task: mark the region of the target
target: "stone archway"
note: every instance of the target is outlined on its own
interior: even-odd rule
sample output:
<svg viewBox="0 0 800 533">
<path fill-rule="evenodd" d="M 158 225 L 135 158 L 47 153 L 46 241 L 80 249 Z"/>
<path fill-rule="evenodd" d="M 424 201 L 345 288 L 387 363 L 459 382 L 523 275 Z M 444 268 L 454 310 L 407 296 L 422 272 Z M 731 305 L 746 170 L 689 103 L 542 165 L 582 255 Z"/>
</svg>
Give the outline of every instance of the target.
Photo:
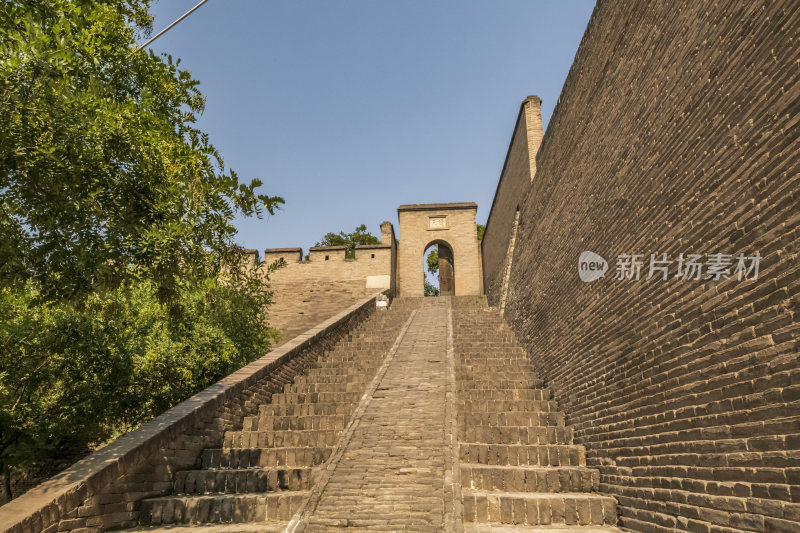
<svg viewBox="0 0 800 533">
<path fill-rule="evenodd" d="M 447 248 L 443 255 L 447 263 L 445 273 L 441 274 L 441 254 L 440 258 L 440 276 L 445 275 L 447 293 L 456 296 L 482 294 L 482 280 L 479 242 L 477 238 L 476 219 L 477 203 L 450 203 L 448 204 L 422 204 L 402 205 L 398 207 L 399 229 L 399 237 L 397 263 L 397 288 L 398 296 L 411 297 L 420 297 L 424 295 L 424 270 L 420 268 L 420 258 L 431 244 L 444 244 Z"/>
</svg>

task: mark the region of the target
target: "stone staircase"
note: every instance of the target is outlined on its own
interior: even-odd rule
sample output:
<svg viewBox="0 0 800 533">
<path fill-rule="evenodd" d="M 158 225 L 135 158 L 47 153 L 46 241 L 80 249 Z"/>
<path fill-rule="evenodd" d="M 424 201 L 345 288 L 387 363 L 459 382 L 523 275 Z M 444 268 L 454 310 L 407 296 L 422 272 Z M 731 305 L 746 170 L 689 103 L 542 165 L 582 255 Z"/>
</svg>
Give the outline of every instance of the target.
<svg viewBox="0 0 800 533">
<path fill-rule="evenodd" d="M 410 312 L 398 305 L 398 309 L 377 312 L 316 362 L 315 366 L 304 375 L 297 376 L 281 393 L 273 395 L 271 403 L 260 406 L 258 414 L 244 418 L 241 429 L 226 432 L 220 447 L 204 450 L 194 470 L 179 471 L 174 474 L 172 494 L 140 501 L 140 524 L 152 530 L 174 529 L 175 525 L 206 525 L 204 531 L 281 531 L 308 495 L 314 481 L 315 471 L 326 461 L 361 397 Z M 255 524 L 219 527 L 212 524 L 234 524 L 247 522 Z"/>
<path fill-rule="evenodd" d="M 565 417 L 551 397 L 551 392 L 537 376 L 530 361 L 497 311 L 472 301 L 460 303 L 458 297 L 453 309 L 454 345 L 458 394 L 458 415 L 460 468 L 464 529 L 467 533 L 554 530 L 619 532 L 613 525 L 617 522 L 615 499 L 594 493 L 599 483 L 599 471 L 586 467 L 584 447 L 573 444 L 572 430 L 565 425 Z"/>
<path fill-rule="evenodd" d="M 174 473 L 172 494 L 140 501 L 140 525 L 151 532 L 189 529 L 213 533 L 282 532 L 308 499 L 319 502 L 318 513 L 297 531 L 388 530 L 390 523 L 406 530 L 459 532 L 449 524 L 423 526 L 409 517 L 432 497 L 431 490 L 406 493 L 402 479 L 443 468 L 439 454 L 423 454 L 396 439 L 415 437 L 404 433 L 375 440 L 390 420 L 400 425 L 403 412 L 381 419 L 381 404 L 390 395 L 400 408 L 415 406 L 412 421 L 423 417 L 436 378 L 415 364 L 405 368 L 401 360 L 417 360 L 434 368 L 450 365 L 441 354 L 431 352 L 423 330 L 435 324 L 443 351 L 447 317 L 452 316 L 452 341 L 456 395 L 455 406 L 458 452 L 454 468 L 460 477 L 462 530 L 468 533 L 542 532 L 618 533 L 615 499 L 596 493 L 600 473 L 586 466 L 585 449 L 573 443 L 573 435 L 555 401 L 496 309 L 489 308 L 482 296 L 396 299 L 388 311 L 378 311 L 318 360 L 312 369 L 297 377 L 253 416 L 244 417 L 240 428 L 226 432 L 220 446 L 203 450 L 195 469 Z M 353 441 L 345 446 L 349 463 L 333 467 L 339 474 L 319 498 L 321 467 L 334 453 L 344 454 L 340 438 L 390 349 L 402 339 L 399 361 L 389 368 Z M 446 418 L 439 434 L 439 418 L 426 423 L 446 448 Z M 376 469 L 365 465 L 368 459 L 383 467 Z M 398 337 L 406 322 L 411 325 L 404 336 Z M 443 520 L 441 508 L 429 512 Z M 436 314 L 422 310 L 441 307 Z M 415 390 L 412 381 L 423 385 Z"/>
</svg>

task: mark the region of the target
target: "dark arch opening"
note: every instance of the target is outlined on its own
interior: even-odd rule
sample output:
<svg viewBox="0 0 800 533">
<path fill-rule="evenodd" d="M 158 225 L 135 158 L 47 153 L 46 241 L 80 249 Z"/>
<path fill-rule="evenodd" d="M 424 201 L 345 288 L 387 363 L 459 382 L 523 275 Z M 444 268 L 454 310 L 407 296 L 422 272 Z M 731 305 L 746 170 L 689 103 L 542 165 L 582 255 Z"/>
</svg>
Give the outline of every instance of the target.
<svg viewBox="0 0 800 533">
<path fill-rule="evenodd" d="M 441 240 L 434 240 L 425 247 L 423 251 L 423 269 L 424 291 L 425 296 L 440 296 L 455 295 L 454 257 L 452 247 L 446 242 Z"/>
</svg>

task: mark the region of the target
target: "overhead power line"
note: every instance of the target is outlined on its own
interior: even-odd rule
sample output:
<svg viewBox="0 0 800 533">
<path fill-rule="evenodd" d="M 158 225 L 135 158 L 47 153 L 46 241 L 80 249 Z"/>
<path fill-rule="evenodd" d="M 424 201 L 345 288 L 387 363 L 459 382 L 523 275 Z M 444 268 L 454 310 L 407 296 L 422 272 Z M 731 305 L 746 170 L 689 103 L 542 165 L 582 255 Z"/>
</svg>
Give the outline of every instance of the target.
<svg viewBox="0 0 800 533">
<path fill-rule="evenodd" d="M 201 6 L 209 0 L 201 0 L 201 1 L 157 34 L 141 45 L 128 55 L 132 56 L 145 48 L 180 22 L 187 17 Z"/>
</svg>

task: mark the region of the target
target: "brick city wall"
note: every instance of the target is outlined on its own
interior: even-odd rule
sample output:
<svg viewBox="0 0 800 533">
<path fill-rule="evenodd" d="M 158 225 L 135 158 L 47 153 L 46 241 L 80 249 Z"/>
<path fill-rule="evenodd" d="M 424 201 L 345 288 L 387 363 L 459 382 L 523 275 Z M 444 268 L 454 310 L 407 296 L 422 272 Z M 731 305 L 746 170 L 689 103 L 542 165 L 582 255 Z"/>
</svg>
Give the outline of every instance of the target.
<svg viewBox="0 0 800 533">
<path fill-rule="evenodd" d="M 504 314 L 576 427 L 576 440 L 586 446 L 590 464 L 601 469 L 601 490 L 618 498 L 621 526 L 636 531 L 800 531 L 800 262 L 800 182 L 798 138 L 800 123 L 800 3 L 791 0 L 720 2 L 600 1 L 591 19 L 536 158 L 536 174 L 520 204 L 520 217 Z M 762 255 L 758 280 L 676 280 L 677 263 L 671 265 L 669 280 L 647 278 L 650 253 L 676 258 L 682 253 Z M 504 223 L 489 219 L 484 246 L 488 295 L 497 302 L 497 277 L 507 246 L 508 213 L 515 211 L 517 199 L 506 197 L 492 209 L 505 215 Z M 578 257 L 584 249 L 596 252 L 610 263 L 605 277 L 585 284 L 578 277 Z M 645 254 L 641 281 L 614 279 L 618 254 Z"/>
<path fill-rule="evenodd" d="M 373 296 L 342 312 L 194 396 L 134 431 L 83 459 L 61 473 L 0 508 L 0 533 L 31 533 L 65 531 L 88 533 L 121 527 L 132 527 L 138 524 L 140 499 L 170 493 L 174 471 L 193 468 L 203 448 L 221 446 L 224 432 L 241 428 L 245 416 L 256 415 L 259 404 L 268 403 L 273 395 L 316 362 L 317 358 L 375 311 L 375 300 Z"/>
<path fill-rule="evenodd" d="M 314 325 L 330 317 L 360 300 L 384 288 L 393 289 L 392 284 L 396 252 L 396 242 L 391 222 L 382 222 L 381 244 L 357 246 L 355 258 L 346 258 L 344 246 L 324 247 L 312 247 L 309 251 L 309 259 L 304 260 L 301 248 L 267 249 L 264 255 L 264 264 L 268 265 L 282 258 L 286 265 L 270 274 L 269 284 L 273 294 L 273 304 L 269 311 L 269 322 L 271 326 L 281 331 L 280 345 Z"/>
</svg>

